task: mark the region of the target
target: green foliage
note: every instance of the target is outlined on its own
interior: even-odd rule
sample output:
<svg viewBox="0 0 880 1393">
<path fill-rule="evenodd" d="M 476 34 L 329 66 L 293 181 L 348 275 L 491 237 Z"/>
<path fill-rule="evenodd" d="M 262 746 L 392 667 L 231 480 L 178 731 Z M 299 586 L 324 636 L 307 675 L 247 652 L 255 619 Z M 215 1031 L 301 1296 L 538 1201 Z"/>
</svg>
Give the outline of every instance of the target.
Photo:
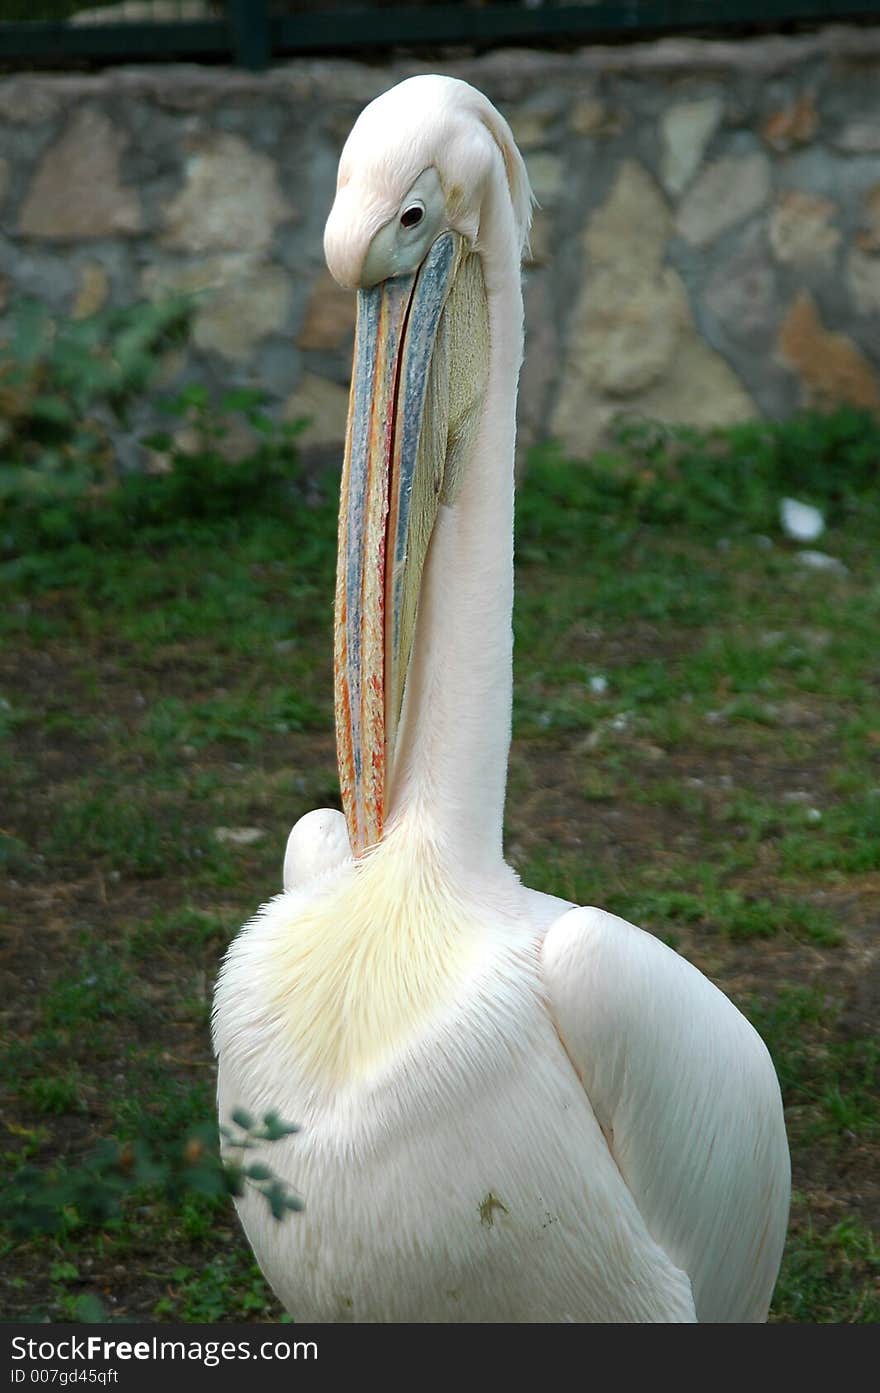
<svg viewBox="0 0 880 1393">
<path fill-rule="evenodd" d="M 113 1019 L 136 1009 L 136 1002 L 130 990 L 130 980 L 126 965 L 107 945 L 96 945 L 94 950 L 80 960 L 76 971 L 67 973 L 57 980 L 42 1000 L 42 1016 L 46 1026 L 87 1027 L 105 1019 Z"/>
<path fill-rule="evenodd" d="M 10 875 L 20 874 L 30 868 L 31 861 L 26 845 L 18 838 L 0 831 L 0 871 Z"/>
<path fill-rule="evenodd" d="M 81 1106 L 79 1081 L 74 1071 L 69 1071 L 64 1074 L 53 1076 L 38 1076 L 30 1080 L 22 1090 L 22 1095 L 30 1107 L 38 1114 L 49 1114 L 66 1115 L 80 1110 Z"/>
<path fill-rule="evenodd" d="M 774 1319 L 802 1323 L 877 1323 L 880 1319 L 880 1249 L 870 1228 L 852 1217 L 823 1231 L 808 1222 L 793 1235 L 787 1247 L 774 1300 Z"/>
<path fill-rule="evenodd" d="M 205 948 L 218 952 L 225 947 L 229 937 L 229 926 L 224 919 L 210 915 L 188 906 L 182 906 L 171 911 L 154 916 L 150 921 L 136 925 L 131 934 L 131 949 L 139 956 L 149 957 L 166 946 L 197 951 Z"/>
<path fill-rule="evenodd" d="M 698 893 L 679 890 L 654 891 L 646 890 L 617 902 L 617 911 L 654 930 L 686 924 L 700 924 L 708 931 L 718 931 L 732 940 L 771 938 L 781 933 L 828 946 L 835 946 L 843 941 L 828 913 L 804 902 L 784 897 L 776 900 L 745 895 L 739 891 L 705 884 Z"/>
<path fill-rule="evenodd" d="M 243 510 L 263 510 L 292 483 L 297 481 L 295 441 L 302 423 L 277 423 L 263 409 L 264 395 L 257 390 L 239 389 L 222 394 L 215 402 L 205 388 L 196 384 L 160 405 L 165 414 L 185 417 L 198 444 L 185 452 L 168 432 L 154 432 L 144 441 L 150 448 L 168 453 L 168 472 L 155 476 L 141 476 L 128 480 L 124 496 L 117 501 L 122 513 L 132 527 L 157 526 L 183 519 L 188 521 L 226 517 Z M 238 417 L 251 432 L 253 447 L 237 465 L 222 453 L 230 419 Z"/>
<path fill-rule="evenodd" d="M 878 515 L 878 483 L 880 479 L 880 421 L 870 412 L 844 406 L 829 414 L 808 411 L 783 423 L 753 422 L 709 432 L 639 421 L 620 420 L 611 447 L 575 470 L 553 449 L 540 452 L 519 501 L 520 554 L 528 561 L 541 558 L 547 545 L 583 550 L 598 541 L 604 548 L 631 544 L 641 526 L 683 526 L 714 534 L 777 533 L 779 500 L 790 495 L 824 508 L 831 525 L 854 513 Z"/>
<path fill-rule="evenodd" d="M 809 873 L 825 875 L 843 872 L 864 873 L 880 870 L 880 788 L 870 788 L 863 796 L 853 798 L 829 810 L 818 825 L 808 830 L 800 829 L 789 832 L 783 840 L 780 848 L 784 866 L 789 872 L 797 874 Z"/>
<path fill-rule="evenodd" d="M 219 871 L 229 864 L 228 852 L 211 836 L 209 828 L 187 820 L 178 810 L 169 809 L 165 817 L 156 819 L 155 792 L 149 797 L 110 783 L 67 799 L 58 807 L 54 823 L 47 835 L 44 845 L 47 859 L 57 866 L 80 862 L 84 856 L 90 862 L 146 878 L 165 874 L 172 865 L 192 866 L 201 871 L 212 869 Z"/>
<path fill-rule="evenodd" d="M 126 546 L 135 530 L 152 535 L 255 510 L 290 509 L 298 476 L 294 443 L 301 424 L 275 422 L 262 408 L 263 394 L 249 389 L 233 390 L 213 400 L 205 387 L 197 384 L 151 405 L 187 425 L 186 447 L 174 431 L 154 431 L 141 442 L 164 462 L 164 472 L 116 475 L 110 427 L 127 427 L 130 409 L 150 389 L 161 351 L 185 335 L 190 314 L 187 300 L 104 310 L 84 320 L 53 321 L 38 302 L 22 302 L 16 307 L 12 338 L 0 348 L 0 497 L 4 513 L 0 549 L 18 557 L 39 548 L 66 547 L 78 543 Z M 249 433 L 254 447 L 237 463 L 228 459 L 227 436 L 233 418 Z"/>
<path fill-rule="evenodd" d="M 0 1221 L 12 1235 L 60 1234 L 104 1225 L 120 1218 L 129 1199 L 159 1198 L 176 1208 L 195 1195 L 209 1201 L 228 1195 L 242 1195 L 248 1185 L 264 1197 L 275 1219 L 303 1208 L 303 1202 L 265 1163 L 246 1161 L 247 1150 L 286 1138 L 299 1129 L 270 1112 L 259 1124 L 246 1114 L 234 1114 L 230 1126 L 219 1128 L 225 1144 L 236 1158 L 221 1158 L 214 1123 L 193 1126 L 183 1139 L 164 1128 L 159 1141 L 152 1144 L 143 1138 L 123 1143 L 111 1139 L 100 1142 L 80 1164 L 45 1168 L 29 1164 L 16 1168 L 0 1191 Z"/>
<path fill-rule="evenodd" d="M 843 1034 L 839 1028 L 840 1006 L 834 998 L 816 988 L 799 986 L 782 988 L 773 999 L 749 1001 L 748 1014 L 763 1037 L 774 1060 L 787 1109 L 788 1126 L 795 1143 L 825 1141 L 847 1144 L 858 1138 L 864 1142 L 880 1138 L 880 1046 L 875 1038 L 860 1034 Z"/>
<path fill-rule="evenodd" d="M 12 337 L 0 347 L 0 497 L 7 510 L 35 514 L 45 538 L 67 535 L 69 505 L 113 481 L 114 473 L 110 425 L 125 425 L 129 405 L 146 390 L 155 372 L 157 353 L 184 334 L 189 314 L 185 302 L 143 303 L 123 309 L 107 309 L 81 320 L 54 320 L 38 301 L 21 301 L 14 309 Z"/>
<path fill-rule="evenodd" d="M 240 1159 L 234 1162 L 228 1160 L 225 1164 L 226 1172 L 231 1178 L 233 1193 L 241 1194 L 246 1183 L 256 1189 L 266 1200 L 274 1218 L 279 1221 L 287 1211 L 297 1211 L 303 1208 L 302 1200 L 277 1178 L 263 1161 L 248 1161 L 244 1153 L 257 1147 L 263 1142 L 277 1142 L 298 1131 L 297 1125 L 283 1122 L 275 1112 L 265 1114 L 262 1124 L 257 1124 L 251 1115 L 241 1108 L 232 1113 L 229 1126 L 221 1126 L 220 1131 L 229 1150 L 238 1154 Z"/>
<path fill-rule="evenodd" d="M 171 1273 L 172 1284 L 169 1294 L 159 1299 L 153 1309 L 153 1317 L 191 1322 L 206 1323 L 232 1319 L 244 1321 L 275 1316 L 275 1304 L 256 1263 L 238 1250 L 230 1253 L 219 1253 L 202 1266 L 179 1265 Z"/>
<path fill-rule="evenodd" d="M 310 728 L 323 720 L 323 713 L 314 702 L 287 687 L 267 687 L 260 682 L 252 690 L 234 698 L 223 697 L 188 703 L 165 701 L 157 703 L 149 717 L 148 734 L 156 742 L 165 745 L 171 740 L 197 749 L 219 742 L 249 746 L 258 744 L 267 730 L 283 734 Z"/>
</svg>

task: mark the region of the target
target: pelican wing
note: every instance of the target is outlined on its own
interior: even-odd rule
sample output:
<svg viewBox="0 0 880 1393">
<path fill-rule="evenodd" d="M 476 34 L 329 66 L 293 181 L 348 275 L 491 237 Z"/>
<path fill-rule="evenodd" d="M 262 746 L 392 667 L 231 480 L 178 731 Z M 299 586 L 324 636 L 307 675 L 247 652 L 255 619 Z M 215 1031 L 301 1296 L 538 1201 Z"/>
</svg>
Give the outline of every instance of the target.
<svg viewBox="0 0 880 1393">
<path fill-rule="evenodd" d="M 788 1217 L 790 1168 L 779 1087 L 773 1066 L 761 1038 L 731 1002 L 699 971 L 657 939 L 621 919 L 596 908 L 577 908 L 566 913 L 547 933 L 542 953 L 549 1008 L 564 1046 L 590 1100 L 614 1158 L 653 1238 L 691 1279 L 699 1321 L 765 1321 L 779 1266 Z"/>
</svg>

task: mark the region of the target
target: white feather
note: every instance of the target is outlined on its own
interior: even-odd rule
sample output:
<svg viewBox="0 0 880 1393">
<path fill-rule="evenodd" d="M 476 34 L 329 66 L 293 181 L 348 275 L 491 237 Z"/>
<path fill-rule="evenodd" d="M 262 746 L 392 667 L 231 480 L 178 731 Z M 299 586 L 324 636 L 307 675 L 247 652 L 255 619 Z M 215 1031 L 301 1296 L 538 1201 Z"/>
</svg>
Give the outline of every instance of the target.
<svg viewBox="0 0 880 1393">
<path fill-rule="evenodd" d="M 305 814 L 294 826 L 289 835 L 284 857 L 282 881 L 284 890 L 290 890 L 337 867 L 352 854 L 344 817 L 337 809 L 318 809 Z"/>
<path fill-rule="evenodd" d="M 549 1009 L 624 1179 L 655 1239 L 690 1278 L 700 1321 L 765 1321 L 780 1262 L 788 1213 L 790 1172 L 780 1093 L 773 1065 L 760 1037 L 726 997 L 694 967 L 651 935 L 598 908 L 573 909 L 552 928 L 544 943 L 542 959 Z"/>
</svg>

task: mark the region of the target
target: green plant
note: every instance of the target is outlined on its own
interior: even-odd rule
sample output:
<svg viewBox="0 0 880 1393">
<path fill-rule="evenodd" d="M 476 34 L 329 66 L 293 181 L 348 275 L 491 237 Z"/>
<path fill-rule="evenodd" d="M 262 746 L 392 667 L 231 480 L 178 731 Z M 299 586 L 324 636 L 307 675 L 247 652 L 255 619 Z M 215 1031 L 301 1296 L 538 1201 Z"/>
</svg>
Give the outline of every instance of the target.
<svg viewBox="0 0 880 1393">
<path fill-rule="evenodd" d="M 63 1115 L 78 1111 L 81 1107 L 79 1082 L 75 1073 L 69 1071 L 64 1074 L 51 1076 L 38 1076 L 30 1080 L 23 1089 L 23 1096 L 36 1113 L 43 1114 L 56 1114 Z"/>
<path fill-rule="evenodd" d="M 282 1140 L 298 1130 L 297 1125 L 284 1122 L 271 1112 L 259 1123 L 240 1110 L 219 1130 L 233 1157 L 221 1158 L 215 1124 L 207 1123 L 191 1128 L 183 1140 L 166 1132 L 160 1143 L 151 1145 L 143 1139 L 122 1143 L 109 1139 L 98 1144 L 86 1159 L 75 1165 L 42 1168 L 28 1163 L 13 1171 L 0 1194 L 0 1220 L 12 1234 L 23 1236 L 39 1233 L 52 1234 L 99 1226 L 120 1217 L 126 1200 L 134 1195 L 152 1194 L 177 1207 L 191 1194 L 212 1200 L 228 1194 L 241 1195 L 247 1185 L 263 1196 L 277 1221 L 288 1212 L 302 1210 L 303 1202 L 265 1163 L 248 1161 L 246 1153 L 260 1144 Z"/>
<path fill-rule="evenodd" d="M 125 424 L 130 403 L 145 390 L 154 375 L 158 352 L 185 333 L 189 312 L 186 302 L 140 303 L 122 309 L 110 308 L 80 320 L 54 320 L 41 302 L 26 300 L 15 305 L 11 338 L 0 346 L 0 499 L 7 505 L 39 510 L 44 533 L 64 532 L 64 505 L 114 480 L 111 426 Z"/>
<path fill-rule="evenodd" d="M 856 510 L 877 516 L 880 475 L 880 422 L 874 413 L 845 406 L 832 413 L 805 412 L 782 423 L 760 421 L 712 431 L 623 418 L 616 423 L 610 446 L 576 471 L 553 449 L 541 450 L 537 478 L 532 471 L 519 503 L 520 556 L 527 560 L 541 559 L 547 538 L 579 550 L 595 541 L 628 548 L 643 525 L 683 525 L 716 534 L 777 533 L 779 500 L 790 494 L 824 508 L 832 525 Z"/>
<path fill-rule="evenodd" d="M 104 310 L 83 320 L 54 320 L 38 301 L 22 301 L 14 308 L 12 334 L 0 347 L 0 505 L 4 509 L 0 549 L 16 557 L 49 547 L 66 547 L 77 542 L 126 545 L 134 529 L 155 533 L 255 510 L 285 510 L 291 503 L 290 489 L 300 483 L 294 444 L 302 423 L 275 421 L 263 408 L 263 393 L 243 388 L 213 397 L 203 385 L 193 384 L 176 395 L 149 402 L 150 408 L 184 423 L 184 430 L 152 430 L 141 442 L 161 467 L 160 472 L 119 474 L 115 464 L 115 434 L 130 429 L 131 408 L 149 393 L 162 350 L 185 337 L 191 312 L 188 299 Z M 230 432 L 237 429 L 238 459 L 230 459 Z M 241 456 L 242 439 L 251 443 Z"/>
<path fill-rule="evenodd" d="M 205 1264 L 197 1267 L 182 1265 L 173 1269 L 168 1294 L 159 1299 L 153 1309 L 154 1317 L 196 1322 L 212 1322 L 232 1318 L 243 1320 L 258 1318 L 274 1313 L 274 1300 L 257 1265 L 248 1255 L 235 1251 L 231 1253 L 219 1253 Z"/>
<path fill-rule="evenodd" d="M 880 1275 L 880 1250 L 871 1229 L 857 1220 L 848 1218 L 823 1231 L 809 1222 L 793 1234 L 788 1245 L 774 1300 L 774 1318 L 798 1322 L 821 1323 L 877 1323 L 880 1319 L 880 1295 L 877 1288 Z"/>
</svg>

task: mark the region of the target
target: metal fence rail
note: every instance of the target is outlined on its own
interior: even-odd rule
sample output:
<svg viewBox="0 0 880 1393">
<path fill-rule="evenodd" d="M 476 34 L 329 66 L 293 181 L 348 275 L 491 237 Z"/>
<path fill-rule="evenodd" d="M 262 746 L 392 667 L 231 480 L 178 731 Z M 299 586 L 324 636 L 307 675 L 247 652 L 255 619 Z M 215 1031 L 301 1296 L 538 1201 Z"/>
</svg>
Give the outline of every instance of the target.
<svg viewBox="0 0 880 1393">
<path fill-rule="evenodd" d="M 185 58 L 233 62 L 252 69 L 264 68 L 273 57 L 422 46 L 463 45 L 479 48 L 502 44 L 563 42 L 622 41 L 668 33 L 761 30 L 810 26 L 836 21 L 880 21 L 880 0 L 606 0 L 579 5 L 557 0 L 509 0 L 505 3 L 435 3 L 431 0 L 410 4 L 267 0 L 101 0 L 0 0 L 0 65 L 25 66 L 31 63 L 137 61 Z"/>
</svg>

